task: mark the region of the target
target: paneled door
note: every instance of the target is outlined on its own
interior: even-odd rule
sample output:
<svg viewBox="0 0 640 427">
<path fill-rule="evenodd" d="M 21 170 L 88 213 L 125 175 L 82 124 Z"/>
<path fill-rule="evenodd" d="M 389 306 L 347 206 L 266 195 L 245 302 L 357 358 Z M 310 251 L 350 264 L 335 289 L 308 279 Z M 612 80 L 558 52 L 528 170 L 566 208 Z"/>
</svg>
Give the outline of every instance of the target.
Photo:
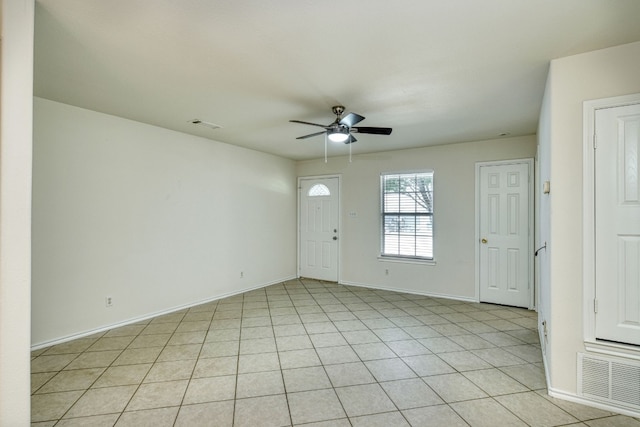
<svg viewBox="0 0 640 427">
<path fill-rule="evenodd" d="M 304 277 L 337 282 L 338 278 L 339 199 L 339 177 L 324 177 L 322 178 L 300 178 L 299 192 L 299 277 Z"/>
<path fill-rule="evenodd" d="M 511 163 L 481 164 L 478 168 L 478 220 L 479 248 L 478 252 L 479 296 L 480 301 L 528 308 L 532 307 L 532 266 L 531 255 L 532 223 L 532 175 L 533 164 L 530 159 Z"/>
<path fill-rule="evenodd" d="M 640 345 L 640 104 L 630 105 L 596 110 L 595 125 L 596 142 L 595 147 L 595 267 L 596 299 L 594 305 L 596 316 L 596 326 L 595 335 L 597 339 Z"/>
</svg>

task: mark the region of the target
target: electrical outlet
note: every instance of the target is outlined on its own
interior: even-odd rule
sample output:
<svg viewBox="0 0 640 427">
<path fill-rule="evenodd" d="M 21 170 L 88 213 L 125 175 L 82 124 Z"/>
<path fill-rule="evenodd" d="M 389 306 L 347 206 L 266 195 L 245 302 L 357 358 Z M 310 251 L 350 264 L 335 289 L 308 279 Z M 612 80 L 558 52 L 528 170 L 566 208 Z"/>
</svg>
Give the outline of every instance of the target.
<svg viewBox="0 0 640 427">
<path fill-rule="evenodd" d="M 240 278 L 243 278 L 244 276 L 244 272 L 241 271 L 240 274 Z"/>
<path fill-rule="evenodd" d="M 387 269 L 385 269 L 385 275 L 389 276 L 387 275 L 389 275 L 389 270 Z"/>
<path fill-rule="evenodd" d="M 106 298 L 105 296 L 105 306 L 108 307 L 112 307 L 113 305 L 113 298 L 111 296 L 107 296 Z"/>
</svg>

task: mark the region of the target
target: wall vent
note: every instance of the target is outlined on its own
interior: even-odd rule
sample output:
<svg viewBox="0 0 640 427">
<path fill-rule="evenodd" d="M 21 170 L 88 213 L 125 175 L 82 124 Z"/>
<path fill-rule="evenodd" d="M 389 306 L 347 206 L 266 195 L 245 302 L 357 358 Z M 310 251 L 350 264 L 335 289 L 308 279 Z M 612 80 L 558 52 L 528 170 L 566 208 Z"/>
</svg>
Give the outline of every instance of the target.
<svg viewBox="0 0 640 427">
<path fill-rule="evenodd" d="M 640 410 L 640 362 L 595 356 L 578 353 L 578 394 L 584 397 L 637 411 Z"/>
</svg>

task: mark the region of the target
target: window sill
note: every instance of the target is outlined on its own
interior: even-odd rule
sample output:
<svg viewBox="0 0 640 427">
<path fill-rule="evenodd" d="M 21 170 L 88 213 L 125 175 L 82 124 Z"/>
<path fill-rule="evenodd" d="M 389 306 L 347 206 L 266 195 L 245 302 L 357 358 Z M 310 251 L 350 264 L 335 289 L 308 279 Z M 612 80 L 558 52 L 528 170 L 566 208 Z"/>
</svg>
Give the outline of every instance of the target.
<svg viewBox="0 0 640 427">
<path fill-rule="evenodd" d="M 379 261 L 395 263 L 417 264 L 420 265 L 436 265 L 436 260 L 418 259 L 406 258 L 400 257 L 382 256 L 378 256 Z"/>
<path fill-rule="evenodd" d="M 636 360 L 640 360 L 640 349 L 636 346 L 608 342 L 587 340 L 589 341 L 585 341 L 585 350 L 589 352 L 613 356 L 628 358 Z"/>
</svg>

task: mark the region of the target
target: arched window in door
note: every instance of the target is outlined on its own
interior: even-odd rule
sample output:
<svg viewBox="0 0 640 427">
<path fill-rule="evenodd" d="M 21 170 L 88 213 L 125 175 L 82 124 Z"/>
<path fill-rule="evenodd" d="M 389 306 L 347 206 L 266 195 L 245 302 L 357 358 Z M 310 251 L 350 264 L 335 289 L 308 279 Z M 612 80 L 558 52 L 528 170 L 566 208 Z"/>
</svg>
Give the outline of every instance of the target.
<svg viewBox="0 0 640 427">
<path fill-rule="evenodd" d="M 309 197 L 328 196 L 332 195 L 331 194 L 329 189 L 326 185 L 322 184 L 315 184 L 309 189 L 308 194 Z"/>
</svg>

